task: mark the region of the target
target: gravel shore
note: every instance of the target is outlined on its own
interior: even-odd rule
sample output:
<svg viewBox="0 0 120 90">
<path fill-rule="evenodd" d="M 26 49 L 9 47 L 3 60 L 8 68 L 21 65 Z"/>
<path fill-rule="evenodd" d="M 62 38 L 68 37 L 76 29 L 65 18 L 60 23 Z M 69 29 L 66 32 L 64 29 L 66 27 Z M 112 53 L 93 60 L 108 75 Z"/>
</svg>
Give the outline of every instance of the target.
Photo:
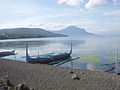
<svg viewBox="0 0 120 90">
<path fill-rule="evenodd" d="M 34 90 L 120 90 L 120 75 L 118 75 L 111 73 L 95 71 L 88 71 L 77 69 L 73 69 L 61 67 L 51 66 L 53 65 L 35 64 L 31 64 L 24 62 L 11 60 L 1 59 L 0 57 L 0 79 L 1 81 L 4 77 L 5 78 L 9 79 L 12 84 L 15 85 L 21 84 L 23 83 L 29 87 L 32 88 L 34 88 Z"/>
</svg>

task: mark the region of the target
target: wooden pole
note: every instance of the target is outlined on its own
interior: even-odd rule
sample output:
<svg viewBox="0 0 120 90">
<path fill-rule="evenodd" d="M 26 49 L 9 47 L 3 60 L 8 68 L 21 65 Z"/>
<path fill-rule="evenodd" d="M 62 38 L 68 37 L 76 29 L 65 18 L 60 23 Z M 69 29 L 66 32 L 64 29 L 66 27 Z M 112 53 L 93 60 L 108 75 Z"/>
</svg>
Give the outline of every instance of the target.
<svg viewBox="0 0 120 90">
<path fill-rule="evenodd" d="M 118 76 L 119 74 L 120 76 L 120 62 L 118 58 L 118 47 L 115 52 L 115 62 L 116 62 L 115 66 L 115 70 Z"/>
</svg>

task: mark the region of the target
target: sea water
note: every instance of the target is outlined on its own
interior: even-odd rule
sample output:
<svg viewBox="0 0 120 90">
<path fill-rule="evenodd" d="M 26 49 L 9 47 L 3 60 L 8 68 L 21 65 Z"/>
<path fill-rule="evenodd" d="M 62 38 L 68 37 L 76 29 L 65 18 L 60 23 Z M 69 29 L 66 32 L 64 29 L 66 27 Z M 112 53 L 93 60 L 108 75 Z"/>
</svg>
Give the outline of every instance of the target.
<svg viewBox="0 0 120 90">
<path fill-rule="evenodd" d="M 16 56 L 8 56 L 4 57 L 4 58 L 21 61 L 25 61 L 26 63 L 25 52 L 25 48 L 27 43 L 29 47 L 29 55 L 34 56 L 34 55 L 38 55 L 38 51 L 39 51 L 39 55 L 41 54 L 45 54 L 55 52 L 63 52 L 69 50 L 70 50 L 71 41 L 72 41 L 73 51 L 71 56 L 73 57 L 71 58 L 80 57 L 79 59 L 72 61 L 73 65 L 73 68 L 88 69 L 90 68 L 88 66 L 93 64 L 93 65 L 97 63 L 98 64 L 115 63 L 115 51 L 117 47 L 119 51 L 120 45 L 120 37 L 52 37 L 50 38 L 38 38 L 20 39 L 14 39 L 4 40 L 0 40 L 0 51 L 5 50 L 10 50 L 15 49 Z M 71 62 L 68 62 L 62 65 L 60 66 L 67 67 L 71 67 Z M 120 56 L 120 52 L 118 55 L 118 60 Z"/>
</svg>

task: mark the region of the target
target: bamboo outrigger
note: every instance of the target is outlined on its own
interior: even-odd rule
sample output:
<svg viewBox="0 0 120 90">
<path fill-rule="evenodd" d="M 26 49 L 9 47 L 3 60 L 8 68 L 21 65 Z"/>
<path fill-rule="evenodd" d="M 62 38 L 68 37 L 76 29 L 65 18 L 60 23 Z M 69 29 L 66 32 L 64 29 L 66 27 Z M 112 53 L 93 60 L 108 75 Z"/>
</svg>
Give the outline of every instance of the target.
<svg viewBox="0 0 120 90">
<path fill-rule="evenodd" d="M 28 53 L 28 45 L 26 45 L 26 61 L 30 63 L 48 63 L 60 60 L 65 60 L 63 59 L 69 58 L 72 52 L 72 43 L 71 45 L 71 49 L 69 51 L 61 53 L 53 53 L 42 55 L 39 56 L 39 54 L 37 58 L 36 56 L 35 58 L 29 56 Z"/>
<path fill-rule="evenodd" d="M 15 50 L 10 50 L 12 51 L 1 51 L 0 53 L 0 57 L 8 56 L 13 55 L 15 55 Z"/>
</svg>

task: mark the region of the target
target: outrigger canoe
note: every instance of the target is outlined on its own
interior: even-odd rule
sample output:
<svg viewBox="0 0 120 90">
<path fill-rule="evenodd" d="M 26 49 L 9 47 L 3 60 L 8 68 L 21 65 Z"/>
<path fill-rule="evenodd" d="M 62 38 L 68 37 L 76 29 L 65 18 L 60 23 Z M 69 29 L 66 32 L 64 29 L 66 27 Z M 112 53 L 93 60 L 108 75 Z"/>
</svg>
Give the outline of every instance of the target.
<svg viewBox="0 0 120 90">
<path fill-rule="evenodd" d="M 70 57 L 70 56 L 72 52 L 72 43 L 71 45 L 71 49 L 68 51 L 60 53 L 53 53 L 42 55 L 38 55 L 37 57 L 33 57 L 29 56 L 28 51 L 28 45 L 26 45 L 26 61 L 30 63 L 43 63 L 44 64 L 56 61 L 63 60 Z"/>
<path fill-rule="evenodd" d="M 10 50 L 12 51 L 1 51 L 0 53 L 0 57 L 8 56 L 13 55 L 15 55 L 15 50 Z"/>
</svg>

